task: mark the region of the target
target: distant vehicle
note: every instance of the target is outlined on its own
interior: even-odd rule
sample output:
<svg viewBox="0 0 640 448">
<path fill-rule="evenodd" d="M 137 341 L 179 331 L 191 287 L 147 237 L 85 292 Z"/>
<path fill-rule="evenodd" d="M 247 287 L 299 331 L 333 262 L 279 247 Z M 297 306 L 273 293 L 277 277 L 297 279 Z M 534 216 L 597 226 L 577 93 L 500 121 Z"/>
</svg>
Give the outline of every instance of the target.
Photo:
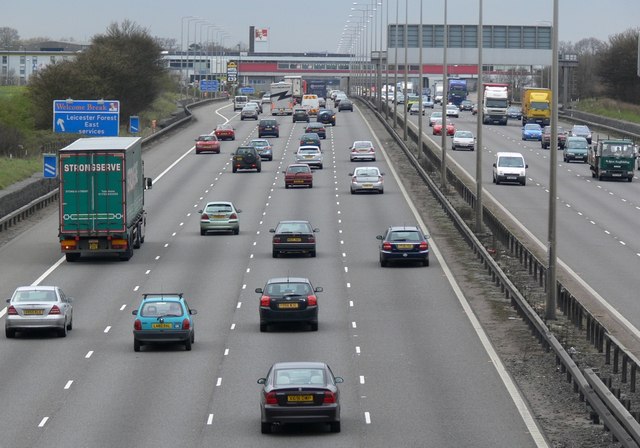
<svg viewBox="0 0 640 448">
<path fill-rule="evenodd" d="M 300 109 L 295 109 L 292 115 L 292 122 L 295 123 L 300 121 L 309 123 L 310 121 L 309 115 L 307 110 L 306 109 L 298 108 Z"/>
<path fill-rule="evenodd" d="M 576 137 L 583 137 L 587 140 L 588 144 L 592 144 L 592 134 L 588 126 L 584 125 L 574 125 L 570 131 L 570 135 Z"/>
<path fill-rule="evenodd" d="M 219 124 L 216 128 L 214 133 L 218 139 L 223 140 L 235 140 L 235 130 L 232 125 L 228 124 Z"/>
<path fill-rule="evenodd" d="M 319 134 L 312 132 L 305 132 L 300 138 L 299 142 L 299 146 L 303 146 L 307 145 L 316 146 L 322 150 L 321 141 Z"/>
<path fill-rule="evenodd" d="M 289 165 L 284 172 L 283 170 L 285 187 L 286 189 L 291 187 L 300 186 L 305 186 L 311 188 L 313 187 L 313 173 L 309 165 L 305 163 L 295 163 Z"/>
<path fill-rule="evenodd" d="M 343 100 L 349 99 L 345 93 L 341 92 L 338 92 L 333 99 L 335 108 L 336 107 L 339 107 L 340 102 Z"/>
<path fill-rule="evenodd" d="M 267 136 L 272 136 L 279 139 L 279 125 L 276 119 L 271 118 L 269 119 L 261 119 L 258 125 L 258 137 L 261 138 Z"/>
<path fill-rule="evenodd" d="M 271 99 L 270 92 L 266 92 L 263 96 L 261 100 L 262 105 L 263 104 L 267 104 L 270 105 L 271 101 Z"/>
<path fill-rule="evenodd" d="M 349 148 L 350 152 L 350 161 L 364 160 L 368 160 L 375 161 L 376 157 L 375 147 L 371 141 L 354 141 Z"/>
<path fill-rule="evenodd" d="M 507 114 L 508 118 L 510 118 L 520 120 L 522 119 L 522 108 L 518 106 L 509 106 L 507 109 Z"/>
<path fill-rule="evenodd" d="M 382 194 L 384 193 L 384 184 L 383 179 L 384 173 L 382 173 L 378 167 L 372 166 L 362 166 L 360 167 L 356 167 L 353 172 L 348 174 L 351 178 L 350 193 L 354 194 L 358 192 L 374 192 Z"/>
<path fill-rule="evenodd" d="M 627 179 L 628 182 L 632 182 L 634 174 L 633 174 L 636 156 L 636 148 L 632 141 L 623 139 L 609 139 L 605 140 L 600 140 L 594 145 L 589 147 L 588 154 L 588 162 L 590 166 L 592 177 L 602 180 L 606 178 L 617 179 Z"/>
<path fill-rule="evenodd" d="M 468 111 L 472 111 L 473 109 L 473 102 L 469 100 L 462 100 L 460 104 L 460 110 L 463 111 L 463 110 Z"/>
<path fill-rule="evenodd" d="M 449 117 L 454 117 L 458 118 L 460 110 L 459 109 L 456 105 L 448 105 L 450 104 L 446 105 L 446 115 Z"/>
<path fill-rule="evenodd" d="M 310 122 L 305 129 L 305 133 L 316 133 L 322 139 L 326 139 L 326 129 L 323 123 L 319 122 Z"/>
<path fill-rule="evenodd" d="M 420 103 L 418 102 L 416 102 L 412 104 L 409 110 L 409 114 L 412 115 L 418 115 L 420 112 Z M 422 115 L 425 115 L 425 110 L 426 108 L 423 102 Z"/>
<path fill-rule="evenodd" d="M 447 81 L 449 82 L 448 97 L 448 102 L 457 106 L 459 106 L 463 100 L 466 100 L 468 95 L 467 82 L 465 79 L 451 79 L 451 78 Z"/>
<path fill-rule="evenodd" d="M 433 125 L 432 130 L 433 128 L 432 134 L 435 135 L 442 135 L 442 120 L 437 120 Z M 455 133 L 455 125 L 447 120 L 446 127 L 446 132 L 447 136 L 453 136 Z"/>
<path fill-rule="evenodd" d="M 507 125 L 508 121 L 507 109 L 508 107 L 508 84 L 494 83 L 484 83 L 483 108 L 483 124 L 496 124 Z"/>
<path fill-rule="evenodd" d="M 17 332 L 21 332 L 29 330 L 52 329 L 56 331 L 59 337 L 67 337 L 67 332 L 73 328 L 73 315 L 72 298 L 66 296 L 62 289 L 56 286 L 23 286 L 17 288 L 10 299 L 7 299 L 7 303 L 5 323 L 5 338 L 14 338 Z"/>
<path fill-rule="evenodd" d="M 194 309 L 190 309 L 182 293 L 145 293 L 138 308 L 131 313 L 136 317 L 133 330 L 134 342 L 134 351 L 139 352 L 143 345 L 162 343 L 184 343 L 186 351 L 190 351 L 195 340 L 195 328 L 193 317 L 198 312 Z"/>
<path fill-rule="evenodd" d="M 434 83 L 434 103 L 437 104 L 441 104 L 443 101 L 443 97 L 444 87 L 442 82 L 440 81 Z"/>
<path fill-rule="evenodd" d="M 270 161 L 273 160 L 273 156 L 272 147 L 271 143 L 266 139 L 253 139 L 248 143 L 250 147 L 251 146 L 255 147 L 258 153 L 262 159 L 265 159 Z"/>
<path fill-rule="evenodd" d="M 496 158 L 493 164 L 493 182 L 497 185 L 503 182 L 519 183 L 524 186 L 526 183 L 526 171 L 527 165 L 522 154 L 514 152 L 496 152 Z"/>
<path fill-rule="evenodd" d="M 541 140 L 541 145 L 542 149 L 548 149 L 551 144 L 551 126 L 545 126 L 542 133 Z M 564 148 L 567 136 L 567 133 L 565 129 L 559 126 L 557 129 L 558 149 L 562 149 Z"/>
<path fill-rule="evenodd" d="M 261 294 L 259 310 L 260 320 L 260 332 L 266 332 L 269 324 L 299 322 L 308 323 L 312 331 L 318 331 L 318 301 L 316 293 L 324 291 L 322 287 L 313 287 L 308 278 L 294 277 L 270 278 L 263 288 L 256 288 L 255 292 Z"/>
<path fill-rule="evenodd" d="M 248 106 L 252 106 L 256 107 L 259 113 L 262 113 L 263 111 L 262 103 L 255 100 L 251 100 L 253 101 L 249 101 L 245 104 Z"/>
<path fill-rule="evenodd" d="M 524 125 L 528 123 L 536 123 L 542 126 L 546 126 L 550 125 L 552 97 L 552 90 L 545 88 L 524 87 L 522 94 L 522 124 Z"/>
<path fill-rule="evenodd" d="M 215 135 L 204 134 L 206 135 L 200 135 L 195 141 L 195 153 L 198 154 L 202 152 L 207 152 L 220 153 L 220 142 Z"/>
<path fill-rule="evenodd" d="M 522 140 L 534 140 L 541 141 L 542 137 L 542 129 L 540 125 L 536 123 L 528 123 L 522 127 Z"/>
<path fill-rule="evenodd" d="M 329 109 L 324 109 L 320 110 L 316 118 L 318 122 L 325 124 L 330 124 L 333 126 L 337 125 L 336 124 L 336 116 L 334 111 Z"/>
<path fill-rule="evenodd" d="M 295 157 L 296 163 L 303 163 L 307 164 L 311 167 L 315 167 L 319 169 L 323 169 L 323 156 L 321 151 L 319 147 L 314 145 L 306 145 L 304 146 L 300 146 L 297 151 Z"/>
<path fill-rule="evenodd" d="M 443 120 L 442 119 L 442 112 L 440 111 L 435 111 L 431 113 L 429 119 L 429 126 L 432 127 L 435 123 L 435 122 Z"/>
<path fill-rule="evenodd" d="M 312 227 L 309 221 L 298 221 L 280 221 L 276 227 L 269 230 L 273 234 L 272 243 L 272 257 L 277 258 L 280 254 L 289 253 L 293 253 L 308 254 L 312 257 L 316 257 L 316 241 L 315 234 L 320 230 Z"/>
<path fill-rule="evenodd" d="M 301 106 L 308 111 L 309 116 L 316 116 L 320 108 L 319 102 L 318 95 L 314 94 L 303 94 L 302 99 Z"/>
<path fill-rule="evenodd" d="M 242 210 L 236 209 L 233 203 L 228 201 L 215 201 L 213 202 L 208 202 L 203 209 L 197 212 L 201 214 L 200 221 L 200 234 L 204 236 L 209 232 L 214 231 L 218 231 L 231 232 L 235 235 L 239 234 L 240 224 L 238 215 Z"/>
<path fill-rule="evenodd" d="M 242 110 L 248 101 L 248 97 L 243 95 L 239 95 L 234 97 L 234 112 L 238 110 Z"/>
<path fill-rule="evenodd" d="M 474 152 L 476 139 L 473 134 L 469 131 L 461 130 L 457 130 L 454 134 L 452 141 L 452 150 L 463 149 L 468 149 Z"/>
<path fill-rule="evenodd" d="M 578 161 L 587 162 L 588 156 L 588 152 L 589 144 L 585 137 L 577 137 L 571 136 L 567 138 L 563 152 L 563 159 L 566 164 L 574 160 Z"/>
<path fill-rule="evenodd" d="M 239 146 L 232 156 L 232 172 L 235 173 L 239 170 L 256 170 L 259 174 L 261 171 L 261 158 L 254 146 Z"/>
<path fill-rule="evenodd" d="M 416 261 L 421 262 L 423 266 L 429 266 L 429 248 L 427 240 L 428 238 L 417 226 L 392 226 L 387 229 L 385 233 L 376 237 L 380 241 L 379 254 L 379 259 L 381 267 L 386 267 L 391 262 L 407 262 Z"/>
<path fill-rule="evenodd" d="M 346 98 L 340 101 L 338 105 L 338 112 L 340 112 L 344 110 L 348 110 L 352 112 L 353 112 L 353 105 L 352 101 Z"/>
<path fill-rule="evenodd" d="M 256 120 L 260 119 L 259 118 L 259 113 L 257 108 L 253 106 L 249 105 L 247 105 L 242 109 L 241 114 L 241 120 L 244 120 L 250 118 Z"/>
<path fill-rule="evenodd" d="M 290 82 L 277 82 L 270 85 L 271 111 L 271 115 L 292 115 L 294 108 L 293 87 Z"/>
<path fill-rule="evenodd" d="M 265 378 L 261 378 L 256 381 L 263 386 L 260 396 L 261 422 L 261 433 L 266 434 L 271 433 L 274 424 L 305 423 L 328 423 L 331 432 L 339 433 L 341 429 L 340 414 L 340 395 L 337 384 L 344 382 L 342 378 L 334 375 L 328 365 L 318 362 L 288 362 L 273 364 Z"/>
</svg>

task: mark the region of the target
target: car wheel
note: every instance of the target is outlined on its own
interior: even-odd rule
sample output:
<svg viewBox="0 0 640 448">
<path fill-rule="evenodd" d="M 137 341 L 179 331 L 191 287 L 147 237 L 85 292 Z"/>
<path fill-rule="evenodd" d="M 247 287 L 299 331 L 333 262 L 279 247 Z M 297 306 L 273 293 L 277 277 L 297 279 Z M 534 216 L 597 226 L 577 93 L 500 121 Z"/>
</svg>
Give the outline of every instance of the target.
<svg viewBox="0 0 640 448">
<path fill-rule="evenodd" d="M 206 230 L 201 229 L 200 231 L 200 235 L 204 236 L 205 235 L 207 234 Z"/>
<path fill-rule="evenodd" d="M 341 430 L 341 422 L 339 421 L 337 422 L 331 422 L 329 423 L 330 427 L 330 431 L 334 433 L 339 433 Z"/>
<path fill-rule="evenodd" d="M 380 194 L 384 194 L 384 189 L 380 189 L 379 192 Z"/>
<path fill-rule="evenodd" d="M 312 250 L 311 252 L 310 250 L 310 257 L 315 258 L 316 256 L 316 250 Z"/>
<path fill-rule="evenodd" d="M 237 228 L 233 230 L 233 234 L 236 235 L 240 234 L 239 233 L 239 228 Z"/>
<path fill-rule="evenodd" d="M 526 179 L 524 179 L 521 183 L 522 186 L 525 186 L 526 184 Z"/>
<path fill-rule="evenodd" d="M 279 253 L 277 252 L 279 251 L 273 250 L 272 253 L 272 258 L 278 258 Z"/>
<path fill-rule="evenodd" d="M 65 256 L 67 262 L 73 262 L 77 261 L 80 257 L 80 254 L 74 253 L 66 253 Z"/>
<path fill-rule="evenodd" d="M 137 340 L 134 339 L 134 351 L 136 352 L 140 352 L 141 348 L 141 343 Z"/>
<path fill-rule="evenodd" d="M 190 336 L 185 342 L 185 350 L 187 351 L 191 351 L 192 349 L 192 342 Z"/>
<path fill-rule="evenodd" d="M 16 330 L 11 328 L 5 328 L 5 334 L 6 338 L 14 338 L 15 336 Z"/>
<path fill-rule="evenodd" d="M 235 167 L 233 167 L 232 170 L 233 173 L 236 173 L 237 172 L 237 168 Z"/>
<path fill-rule="evenodd" d="M 268 158 L 269 161 L 273 161 L 273 156 L 272 156 Z"/>
<path fill-rule="evenodd" d="M 73 317 L 71 316 L 69 323 L 67 325 L 67 330 L 72 330 L 73 328 Z"/>
<path fill-rule="evenodd" d="M 264 434 L 270 434 L 272 429 L 272 424 L 270 423 L 261 422 L 261 433 Z"/>
<path fill-rule="evenodd" d="M 323 165 L 321 163 L 319 166 L 319 169 L 323 169 Z"/>
<path fill-rule="evenodd" d="M 191 335 L 191 342 L 192 344 L 195 343 L 195 332 L 192 332 Z"/>
<path fill-rule="evenodd" d="M 429 259 L 427 258 L 422 261 L 423 266 L 424 266 L 428 267 L 429 265 Z"/>
<path fill-rule="evenodd" d="M 267 330 L 268 324 L 264 323 L 260 323 L 260 332 L 267 332 Z"/>
<path fill-rule="evenodd" d="M 318 331 L 318 322 L 312 322 L 311 321 L 310 326 L 311 331 Z"/>
<path fill-rule="evenodd" d="M 311 182 L 309 185 L 309 188 L 312 188 L 313 186 L 313 185 Z"/>
<path fill-rule="evenodd" d="M 356 193 L 355 192 L 353 189 L 350 189 L 350 192 L 352 195 Z"/>
<path fill-rule="evenodd" d="M 383 267 L 387 267 L 388 265 L 388 261 L 382 258 L 380 258 L 380 266 Z"/>
<path fill-rule="evenodd" d="M 58 329 L 58 336 L 61 337 L 66 337 L 67 335 L 67 328 L 66 323 L 63 327 Z"/>
<path fill-rule="evenodd" d="M 290 185 L 285 183 L 285 189 L 289 189 Z"/>
<path fill-rule="evenodd" d="M 261 171 L 261 167 L 258 167 L 257 170 L 258 173 L 262 172 Z"/>
</svg>

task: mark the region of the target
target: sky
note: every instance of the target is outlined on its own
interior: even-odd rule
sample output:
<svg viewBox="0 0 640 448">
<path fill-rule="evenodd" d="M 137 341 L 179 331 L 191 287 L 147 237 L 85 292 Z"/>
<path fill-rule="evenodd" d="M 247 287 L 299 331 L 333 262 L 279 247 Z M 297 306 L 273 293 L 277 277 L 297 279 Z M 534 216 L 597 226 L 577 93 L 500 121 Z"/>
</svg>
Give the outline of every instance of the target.
<svg viewBox="0 0 640 448">
<path fill-rule="evenodd" d="M 219 0 L 160 1 L 137 0 L 56 0 L 21 0 L 11 2 L 2 7 L 3 12 L 0 16 L 0 27 L 9 27 L 17 30 L 21 39 L 47 37 L 53 40 L 72 40 L 88 44 L 94 34 L 102 34 L 111 23 L 127 19 L 147 29 L 151 36 L 175 39 L 177 45 L 185 47 L 187 42 L 202 41 L 222 41 L 227 48 L 236 48 L 239 42 L 248 47 L 250 26 L 269 29 L 266 42 L 256 42 L 256 51 L 287 52 L 334 52 L 338 50 L 340 38 L 348 20 L 361 20 L 379 3 L 374 30 L 378 33 L 381 24 L 396 23 L 396 6 L 398 11 L 399 22 L 420 23 L 420 3 L 422 2 L 424 24 L 443 23 L 445 1 L 447 1 L 447 18 L 449 24 L 478 24 L 480 0 L 358 0 Z M 593 37 L 605 41 L 612 35 L 640 26 L 640 0 L 557 0 L 559 4 L 559 40 L 574 43 L 584 38 Z M 529 25 L 550 26 L 553 19 L 553 0 L 483 0 L 483 24 L 488 25 Z M 405 13 L 405 2 L 409 7 Z"/>
</svg>

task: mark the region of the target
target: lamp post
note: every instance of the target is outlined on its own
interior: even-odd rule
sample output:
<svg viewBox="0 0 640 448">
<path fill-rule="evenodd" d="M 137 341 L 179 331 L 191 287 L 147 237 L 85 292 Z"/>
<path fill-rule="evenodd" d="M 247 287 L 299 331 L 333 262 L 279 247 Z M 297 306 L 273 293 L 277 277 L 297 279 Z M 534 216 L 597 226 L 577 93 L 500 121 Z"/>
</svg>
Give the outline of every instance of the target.
<svg viewBox="0 0 640 448">
<path fill-rule="evenodd" d="M 483 46 L 483 0 L 479 0 L 478 50 L 478 59 L 477 108 L 476 153 L 476 194 L 475 227 L 476 233 L 482 233 L 483 229 L 483 201 L 482 196 L 483 192 L 482 183 L 482 136 L 483 108 L 482 106 L 484 94 L 483 79 L 483 64 L 482 60 Z"/>
<path fill-rule="evenodd" d="M 404 97 L 403 106 L 404 115 L 403 124 L 403 140 L 407 142 L 408 134 L 408 124 L 407 101 L 408 93 L 407 89 L 408 79 L 408 13 L 408 0 L 405 0 L 405 15 L 404 34 L 403 39 L 404 45 L 404 80 L 403 93 Z"/>
<path fill-rule="evenodd" d="M 184 71 L 186 66 L 186 72 L 188 75 L 188 40 L 189 26 L 190 22 L 197 19 L 197 17 L 189 16 L 184 16 L 181 20 L 181 39 L 180 43 L 181 47 L 181 75 L 183 78 L 183 83 L 188 86 L 188 80 L 185 80 L 185 75 Z M 184 26 L 185 18 L 187 22 L 187 36 L 186 63 L 185 61 Z M 182 94 L 182 86 L 181 88 L 181 96 Z"/>
<path fill-rule="evenodd" d="M 399 0 L 396 0 L 396 10 L 395 31 L 394 35 L 395 41 L 395 47 L 394 70 L 394 96 L 393 94 L 394 104 L 393 122 L 394 130 L 397 126 L 397 91 L 398 81 L 397 83 L 398 75 L 398 24 L 399 16 L 398 18 L 399 4 Z"/>
<path fill-rule="evenodd" d="M 385 16 L 387 21 L 387 28 L 386 26 L 387 34 L 386 44 L 385 73 L 385 83 L 386 87 L 385 90 L 386 94 L 385 101 L 385 120 L 388 120 L 389 107 L 388 103 L 389 93 L 389 61 L 388 63 L 389 55 L 388 28 L 389 16 L 389 6 L 390 0 L 386 0 L 386 12 Z"/>
<path fill-rule="evenodd" d="M 419 93 L 418 128 L 418 145 L 417 160 L 420 162 L 422 150 L 423 136 L 423 114 L 424 110 L 423 97 L 423 29 L 423 1 L 420 0 L 420 16 L 419 33 L 418 37 L 419 41 L 419 90 L 418 95 Z"/>
<path fill-rule="evenodd" d="M 446 168 L 446 105 L 448 102 L 448 81 L 447 79 L 448 75 L 447 58 L 448 36 L 447 13 L 447 0 L 444 0 L 444 22 L 443 69 L 443 86 L 442 109 L 441 153 L 442 154 L 441 167 L 441 190 L 445 193 L 447 189 Z"/>
</svg>

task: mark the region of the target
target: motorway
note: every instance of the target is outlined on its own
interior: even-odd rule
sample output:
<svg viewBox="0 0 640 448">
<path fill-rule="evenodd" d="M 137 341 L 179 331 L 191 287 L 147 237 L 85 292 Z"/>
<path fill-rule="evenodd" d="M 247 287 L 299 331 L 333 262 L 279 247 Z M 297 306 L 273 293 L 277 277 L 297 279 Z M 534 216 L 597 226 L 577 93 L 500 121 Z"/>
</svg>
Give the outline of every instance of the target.
<svg viewBox="0 0 640 448">
<path fill-rule="evenodd" d="M 637 305 L 636 293 L 640 288 L 640 277 L 637 273 L 640 262 L 640 244 L 637 240 L 635 225 L 640 217 L 640 183 L 637 174 L 631 184 L 626 181 L 602 181 L 592 178 L 588 164 L 576 162 L 564 163 L 561 150 L 557 152 L 557 253 L 559 258 L 607 304 L 608 314 L 616 315 L 616 320 L 623 323 L 636 340 L 640 342 L 640 309 Z M 522 141 L 520 120 L 510 120 L 507 126 L 483 125 L 483 160 L 482 177 L 486 193 L 494 198 L 520 222 L 546 247 L 548 238 L 549 171 L 550 161 L 549 150 L 542 149 L 539 141 Z M 492 184 L 492 164 L 498 151 L 513 151 L 522 153 L 528 165 L 526 187 L 512 184 Z M 453 151 L 446 151 L 474 180 L 476 171 L 476 154 L 469 151 Z M 469 130 L 476 134 L 476 117 L 469 112 L 461 112 L 460 118 L 451 118 L 457 129 Z M 424 132 L 440 146 L 441 137 L 431 135 L 428 119 L 431 110 L 427 109 L 423 125 Z M 570 129 L 572 124 L 560 123 L 566 129 Z M 417 123 L 417 115 L 412 117 L 412 122 Z M 594 133 L 593 142 L 598 138 Z"/>
<path fill-rule="evenodd" d="M 37 447 L 246 447 L 250 446 L 413 447 L 542 447 L 547 446 L 447 269 L 432 239 L 431 267 L 409 266 L 379 268 L 376 237 L 389 225 L 421 223 L 381 150 L 376 163 L 385 173 L 385 195 L 349 195 L 349 144 L 355 139 L 374 139 L 373 131 L 358 112 L 340 112 L 323 145 L 326 168 L 315 172 L 313 189 L 284 189 L 281 171 L 291 162 L 303 124 L 281 117 L 280 138 L 274 140 L 274 161 L 264 162 L 262 172 L 231 173 L 230 153 L 239 143 L 258 136 L 254 121 L 241 122 L 228 102 L 195 109 L 195 122 L 166 138 L 145 153 L 145 175 L 155 178 L 153 189 L 147 192 L 148 225 L 145 243 L 129 262 L 88 258 L 72 264 L 62 261 L 57 240 L 57 210 L 0 248 L 0 295 L 7 298 L 18 285 L 56 284 L 74 299 L 74 329 L 65 340 L 51 334 L 33 333 L 0 342 L 0 448 Z M 275 361 L 318 360 L 327 362 L 346 382 L 341 385 L 342 432 L 336 435 L 317 425 L 285 428 L 271 435 L 260 434 L 259 379 Z M 132 314 L 143 292 L 182 292 L 196 310 L 196 342 L 191 353 L 177 345 L 146 348 L 140 353 L 133 352 Z M 318 333 L 293 326 L 266 333 L 259 333 L 256 287 L 262 287 L 268 278 L 283 275 L 306 276 L 325 291 L 319 294 L 320 316 Z M 319 229 L 317 258 L 271 258 L 270 229 L 281 219 L 308 219 Z M 240 235 L 199 235 L 199 210 L 207 200 L 232 200 L 242 210 Z M 545 151 L 533 150 L 529 160 L 533 182 L 525 188 L 487 185 L 492 194 L 507 203 L 515 198 L 514 214 L 535 213 L 521 204 L 540 202 L 545 195 L 541 182 Z M 222 143 L 222 154 L 194 154 L 193 139 L 229 119 L 236 125 L 237 141 Z M 614 202 L 585 177 L 574 177 L 578 187 L 603 195 L 602 204 Z M 487 131 L 488 142 L 498 142 L 517 128 L 508 127 Z M 605 185 L 626 197 L 638 183 Z M 576 235 L 598 227 L 573 217 Z M 474 155 L 460 153 L 453 156 L 470 169 Z M 534 232 L 545 223 L 542 212 L 532 224 Z M 612 235 L 598 241 L 610 248 Z"/>
</svg>

